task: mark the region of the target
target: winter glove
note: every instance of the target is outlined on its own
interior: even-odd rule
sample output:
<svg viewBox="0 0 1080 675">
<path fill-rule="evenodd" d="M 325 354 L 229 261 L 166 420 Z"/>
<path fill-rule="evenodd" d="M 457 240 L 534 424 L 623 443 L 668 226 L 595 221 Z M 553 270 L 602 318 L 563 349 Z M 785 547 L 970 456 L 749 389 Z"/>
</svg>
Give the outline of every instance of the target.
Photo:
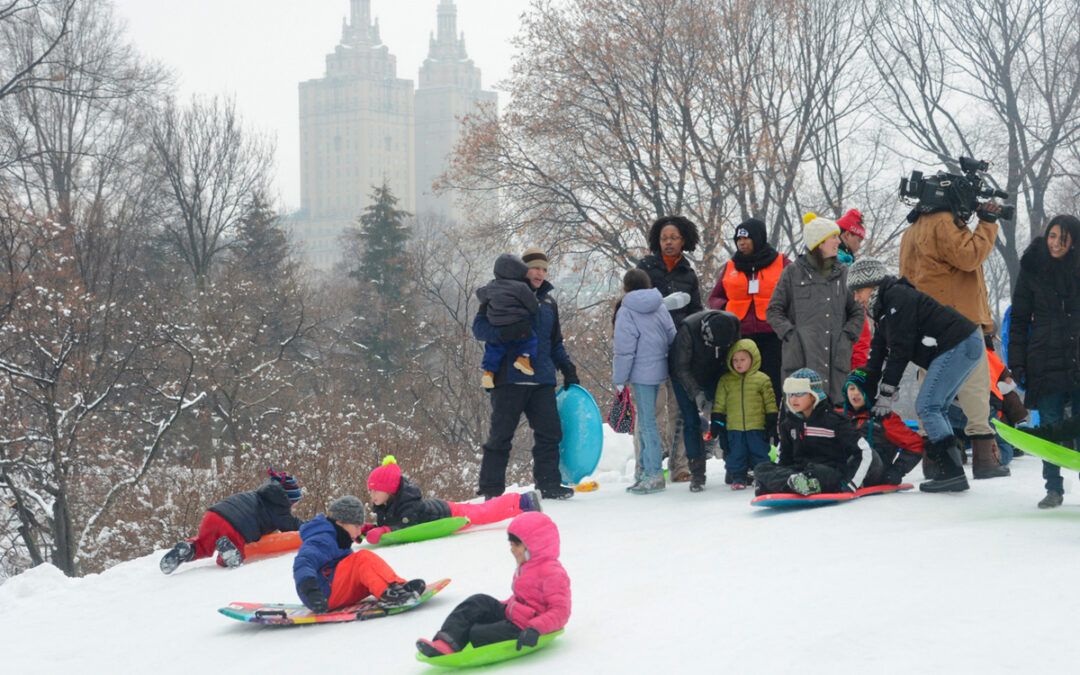
<svg viewBox="0 0 1080 675">
<path fill-rule="evenodd" d="M 779 446 L 779 440 L 778 417 L 776 413 L 766 414 L 765 425 L 765 430 L 767 439 L 770 446 Z"/>
<path fill-rule="evenodd" d="M 567 389 L 572 385 L 580 385 L 580 380 L 577 374 L 576 367 L 571 363 L 569 363 L 560 368 L 563 376 L 563 390 Z"/>
<path fill-rule="evenodd" d="M 698 410 L 702 415 L 708 416 L 711 413 L 712 405 L 708 400 L 703 392 L 699 391 L 695 396 L 695 403 Z"/>
<path fill-rule="evenodd" d="M 519 634 L 516 645 L 516 650 L 519 651 L 524 647 L 534 647 L 537 645 L 540 635 L 538 631 L 533 626 L 525 629 Z"/>
<path fill-rule="evenodd" d="M 369 530 L 366 534 L 366 538 L 369 543 L 374 545 L 378 543 L 382 535 L 390 532 L 392 528 L 385 526 L 381 527 L 375 527 Z"/>
<path fill-rule="evenodd" d="M 307 606 L 317 613 L 323 613 L 329 610 L 327 599 L 319 587 L 317 581 L 314 577 L 309 577 L 302 580 L 298 587 L 299 592 L 303 597 Z"/>
<path fill-rule="evenodd" d="M 872 415 L 876 418 L 886 418 L 892 411 L 892 407 L 899 396 L 897 387 L 886 384 L 880 384 L 878 391 L 878 395 L 871 410 Z"/>
<path fill-rule="evenodd" d="M 710 421 L 710 434 L 715 438 L 721 439 L 721 445 L 723 448 L 726 444 L 726 438 L 722 438 L 726 433 L 726 415 L 723 413 L 714 412 L 711 416 Z"/>
<path fill-rule="evenodd" d="M 524 319 L 501 328 L 499 334 L 501 342 L 508 342 L 516 340 L 523 340 L 528 338 L 532 330 L 532 325 L 529 320 Z"/>
<path fill-rule="evenodd" d="M 687 292 L 674 292 L 663 298 L 663 304 L 669 312 L 681 309 L 689 304 L 691 297 Z"/>
<path fill-rule="evenodd" d="M 1015 383 L 1022 388 L 1026 388 L 1026 368 L 1022 366 L 1011 368 L 1012 377 Z"/>
</svg>

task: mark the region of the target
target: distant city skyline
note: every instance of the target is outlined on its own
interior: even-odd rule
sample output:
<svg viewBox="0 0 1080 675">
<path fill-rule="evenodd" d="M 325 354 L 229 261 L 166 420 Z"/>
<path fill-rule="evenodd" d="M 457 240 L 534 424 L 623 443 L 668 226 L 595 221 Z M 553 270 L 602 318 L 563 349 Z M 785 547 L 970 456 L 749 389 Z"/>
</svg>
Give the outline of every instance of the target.
<svg viewBox="0 0 1080 675">
<path fill-rule="evenodd" d="M 349 15 L 350 0 L 226 0 L 115 0 L 117 17 L 128 23 L 128 37 L 145 56 L 159 61 L 177 75 L 178 95 L 182 100 L 194 95 L 233 95 L 248 127 L 272 135 L 277 146 L 273 196 L 288 213 L 300 208 L 300 163 L 297 83 L 324 75 L 326 54 L 341 37 L 342 19 Z M 527 9 L 530 0 L 456 0 L 459 30 L 463 31 L 470 59 L 483 71 L 483 88 L 498 90 L 497 83 L 509 75 L 513 50 L 509 42 L 519 31 L 521 13 Z M 418 71 L 428 53 L 429 37 L 436 29 L 436 9 L 440 0 L 372 0 L 372 16 L 378 19 L 381 39 L 397 59 L 397 76 L 418 83 Z M 506 95 L 500 95 L 500 105 L 506 104 Z"/>
</svg>

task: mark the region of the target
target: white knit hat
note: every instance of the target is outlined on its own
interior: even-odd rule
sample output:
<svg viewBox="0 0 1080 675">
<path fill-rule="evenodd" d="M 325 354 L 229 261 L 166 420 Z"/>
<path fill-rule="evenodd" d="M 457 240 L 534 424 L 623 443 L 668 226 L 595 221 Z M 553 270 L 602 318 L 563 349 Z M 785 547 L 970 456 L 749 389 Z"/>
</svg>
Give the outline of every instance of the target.
<svg viewBox="0 0 1080 675">
<path fill-rule="evenodd" d="M 835 221 L 824 218 L 819 216 L 812 219 L 803 226 L 803 236 L 804 242 L 808 250 L 813 250 L 829 237 L 835 234 L 840 234 L 841 230 Z"/>
</svg>

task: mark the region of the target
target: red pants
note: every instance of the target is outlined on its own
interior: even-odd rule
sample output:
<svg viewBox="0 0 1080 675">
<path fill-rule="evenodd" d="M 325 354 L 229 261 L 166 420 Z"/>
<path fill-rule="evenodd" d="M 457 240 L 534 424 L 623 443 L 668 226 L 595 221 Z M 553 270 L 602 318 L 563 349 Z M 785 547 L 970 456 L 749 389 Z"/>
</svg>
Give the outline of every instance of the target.
<svg viewBox="0 0 1080 675">
<path fill-rule="evenodd" d="M 448 502 L 452 517 L 464 516 L 469 518 L 471 525 L 480 525 L 493 523 L 512 518 L 522 513 L 520 506 L 520 495 L 516 493 L 508 493 L 499 497 L 480 503 L 460 503 Z"/>
<path fill-rule="evenodd" d="M 195 546 L 195 559 L 206 558 L 216 553 L 216 542 L 221 537 L 226 537 L 234 544 L 241 554 L 241 559 L 244 559 L 246 540 L 223 518 L 215 512 L 207 511 L 201 523 L 198 534 L 195 538 L 187 540 Z M 217 564 L 224 567 L 224 563 L 218 555 Z"/>
<path fill-rule="evenodd" d="M 369 595 L 379 598 L 392 582 L 404 583 L 406 580 L 397 575 L 383 559 L 370 550 L 361 550 L 353 553 L 340 561 L 336 566 L 328 604 L 330 609 L 340 608 L 357 602 Z"/>
</svg>

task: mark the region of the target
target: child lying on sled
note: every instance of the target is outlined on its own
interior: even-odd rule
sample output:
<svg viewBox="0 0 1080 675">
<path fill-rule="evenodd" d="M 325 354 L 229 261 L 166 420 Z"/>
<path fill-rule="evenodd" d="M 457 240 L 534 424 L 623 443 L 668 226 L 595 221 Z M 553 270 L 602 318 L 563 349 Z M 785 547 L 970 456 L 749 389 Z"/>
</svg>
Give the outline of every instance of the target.
<svg viewBox="0 0 1080 675">
<path fill-rule="evenodd" d="M 756 494 L 794 493 L 804 495 L 822 493 L 851 492 L 862 486 L 876 484 L 881 472 L 881 462 L 851 421 L 833 410 L 824 391 L 821 378 L 815 371 L 803 367 L 784 380 L 783 389 L 786 401 L 787 412 L 780 424 L 780 441 L 777 464 L 762 462 L 754 467 Z"/>
<path fill-rule="evenodd" d="M 434 498 L 423 498 L 420 488 L 403 476 L 394 456 L 388 456 L 381 466 L 372 471 L 368 478 L 368 489 L 375 507 L 376 524 L 364 524 L 363 534 L 369 543 L 377 544 L 383 534 L 406 527 L 450 517 L 468 517 L 472 525 L 488 524 L 514 517 L 528 511 L 542 511 L 541 496 L 537 490 L 524 493 L 507 493 L 479 504 L 457 503 Z"/>
</svg>

